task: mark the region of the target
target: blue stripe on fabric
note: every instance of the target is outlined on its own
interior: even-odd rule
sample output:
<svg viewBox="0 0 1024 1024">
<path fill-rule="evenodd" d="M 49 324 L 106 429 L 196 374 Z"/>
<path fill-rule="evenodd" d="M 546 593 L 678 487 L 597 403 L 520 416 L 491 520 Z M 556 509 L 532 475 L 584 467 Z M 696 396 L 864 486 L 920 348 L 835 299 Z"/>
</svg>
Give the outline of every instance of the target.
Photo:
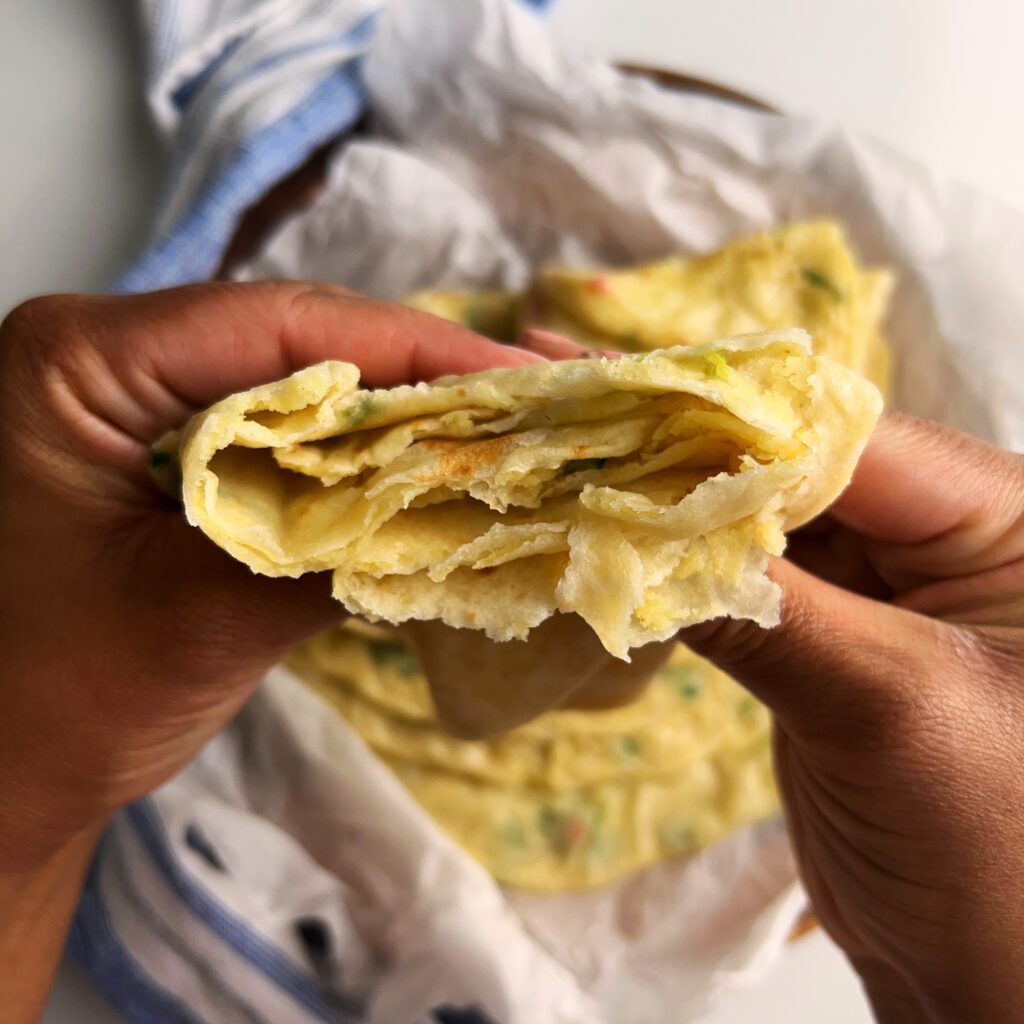
<svg viewBox="0 0 1024 1024">
<path fill-rule="evenodd" d="M 368 47 L 378 15 L 373 13 L 337 39 L 308 41 L 282 51 L 269 55 L 247 68 L 245 74 L 225 85 L 225 94 L 255 77 L 295 58 L 335 47 L 340 44 L 346 44 L 352 47 Z M 346 61 L 359 59 L 351 55 Z"/>
<path fill-rule="evenodd" d="M 316 146 L 349 129 L 365 108 L 365 94 L 355 63 L 360 57 L 348 57 L 320 83 L 329 83 L 331 76 L 349 74 L 348 96 L 342 98 L 336 123 L 330 123 L 311 144 L 307 107 L 322 103 L 316 87 L 286 115 L 240 142 L 222 169 L 215 171 L 211 184 L 195 199 L 178 224 L 169 229 L 114 285 L 114 291 L 145 291 L 209 278 L 219 263 L 242 214 L 270 188 L 300 166 Z M 219 84 L 217 94 L 203 110 L 195 111 L 184 120 L 168 175 L 168 185 L 158 205 L 160 219 L 173 197 L 176 181 L 192 161 L 218 109 L 233 91 L 292 58 L 343 44 L 352 47 L 368 47 L 380 12 L 371 12 L 336 38 L 307 43 L 269 56 L 253 66 L 246 66 L 233 78 Z M 224 211 L 210 226 L 206 258 L 186 256 L 185 263 L 176 262 L 173 254 L 187 249 L 196 224 L 205 217 L 208 207 Z M 265 179 L 260 177 L 252 156 L 264 137 L 273 141 L 280 161 Z M 159 262 L 168 260 L 164 277 L 160 276 Z M 197 236 L 191 240 L 201 246 L 205 240 Z M 130 280 L 137 272 L 141 274 L 141 282 Z"/>
<path fill-rule="evenodd" d="M 171 94 L 170 99 L 172 103 L 178 111 L 183 111 L 187 107 L 214 75 L 252 35 L 251 31 L 236 37 L 228 41 L 220 52 L 214 57 L 195 75 L 182 81 Z"/>
<path fill-rule="evenodd" d="M 215 1011 L 219 1019 L 224 1009 L 229 1009 L 234 1017 L 252 1024 L 271 1024 L 270 1020 L 262 1015 L 254 1005 L 232 988 L 231 981 L 238 981 L 237 987 L 245 991 L 247 978 L 227 979 L 227 984 L 207 955 L 200 954 L 189 948 L 187 936 L 177 935 L 153 908 L 138 884 L 125 860 L 126 855 L 123 845 L 113 843 L 107 855 L 106 870 L 117 878 L 121 888 L 121 895 L 137 918 L 143 922 L 153 937 L 151 941 L 179 957 L 193 972 L 198 986 L 216 994 L 223 1009 Z"/>
<path fill-rule="evenodd" d="M 245 65 L 236 76 L 220 83 L 218 93 L 198 119 L 194 114 L 183 125 L 184 134 L 178 139 L 174 164 L 175 170 L 189 164 L 220 104 L 238 88 L 247 84 L 267 71 L 281 65 L 298 56 L 343 45 L 353 48 L 369 48 L 380 12 L 374 11 L 347 29 L 339 36 L 297 44 L 291 49 L 276 52 L 251 65 Z M 338 66 L 343 67 L 359 58 L 353 55 L 345 58 Z"/>
<path fill-rule="evenodd" d="M 208 279 L 218 266 L 232 234 L 243 212 L 270 188 L 300 166 L 317 147 L 348 130 L 365 108 L 365 95 L 360 79 L 360 58 L 353 58 L 327 76 L 305 99 L 282 118 L 240 143 L 235 154 L 213 183 L 197 199 L 190 210 L 154 244 L 113 285 L 114 292 L 138 292 Z M 363 33 L 371 33 L 376 14 L 369 15 L 344 37 L 355 44 Z M 180 169 L 192 155 L 194 143 L 186 145 L 175 160 L 175 169 Z M 542 13 L 554 0 L 519 0 L 524 5 Z"/>
<path fill-rule="evenodd" d="M 281 120 L 265 128 L 241 144 L 234 158 L 215 182 L 201 195 L 191 210 L 112 286 L 115 292 L 140 292 L 206 279 L 216 270 L 230 236 L 242 212 L 264 195 L 267 189 L 302 164 L 317 147 L 342 133 L 357 120 L 363 109 L 363 93 L 354 61 L 328 75 L 308 97 Z"/>
<path fill-rule="evenodd" d="M 372 12 L 337 37 L 308 43 L 272 55 L 252 66 L 244 66 L 236 76 L 218 85 L 218 91 L 205 106 L 191 112 L 183 119 L 162 196 L 158 202 L 155 222 L 160 223 L 165 219 L 165 212 L 173 200 L 178 180 L 193 160 L 219 108 L 233 91 L 274 67 L 285 63 L 299 54 L 334 48 L 339 45 L 368 48 L 380 12 Z M 227 225 L 220 240 L 216 258 L 210 271 L 198 277 L 194 275 L 153 285 L 159 287 L 207 278 L 220 261 L 240 218 L 248 206 L 244 203 Z M 251 145 L 259 133 L 238 142 L 225 161 L 227 167 L 218 167 L 206 176 L 212 180 L 211 189 L 227 174 L 242 150 Z M 264 192 L 297 168 L 312 150 L 300 151 L 294 164 L 285 168 L 279 177 L 267 181 L 263 186 Z M 358 117 L 365 105 L 365 95 L 361 82 L 357 82 L 359 111 L 349 122 L 338 129 L 337 134 L 342 134 Z M 297 112 L 313 95 L 315 88 L 281 120 L 265 127 L 260 131 L 269 131 Z M 181 219 L 186 219 L 198 209 L 205 193 L 201 190 Z M 360 57 L 352 56 L 339 63 L 336 70 L 351 66 Z M 121 278 L 133 272 L 138 263 L 147 258 L 148 251 Z M 180 229 L 176 225 L 164 233 L 161 239 Z M 297 142 L 300 148 L 305 141 L 300 132 Z M 149 289 L 145 286 L 125 290 L 140 291 Z M 238 41 L 246 42 L 251 33 Z M 120 290 L 119 283 L 115 283 L 114 290 Z M 249 203 L 261 197 L 258 193 Z"/>
<path fill-rule="evenodd" d="M 99 846 L 87 876 L 68 938 L 67 951 L 88 975 L 96 987 L 119 1013 L 134 1024 L 206 1024 L 186 1004 L 169 992 L 141 967 L 113 930 L 103 900 L 99 882 L 100 866 L 110 836 L 105 836 Z"/>
<path fill-rule="evenodd" d="M 312 1014 L 327 1022 L 335 1021 L 329 1002 L 318 983 L 294 964 L 271 942 L 254 930 L 249 923 L 222 904 L 184 869 L 175 857 L 162 822 L 149 800 L 142 800 L 127 808 L 124 813 L 151 857 L 154 865 L 163 876 L 177 897 L 192 913 L 239 955 Z"/>
</svg>

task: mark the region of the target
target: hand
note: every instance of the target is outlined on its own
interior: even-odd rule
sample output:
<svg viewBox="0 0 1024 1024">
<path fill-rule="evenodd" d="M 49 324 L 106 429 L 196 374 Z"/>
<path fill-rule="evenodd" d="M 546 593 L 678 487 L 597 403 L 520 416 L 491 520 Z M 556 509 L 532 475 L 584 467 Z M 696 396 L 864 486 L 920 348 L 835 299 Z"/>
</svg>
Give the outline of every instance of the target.
<svg viewBox="0 0 1024 1024">
<path fill-rule="evenodd" d="M 774 711 L 778 778 L 801 871 L 817 915 L 860 973 L 880 1021 L 1003 1023 L 1019 1019 L 1024 1001 L 1024 602 L 1024 459 L 930 424 L 888 415 L 870 442 L 849 489 L 833 509 L 831 520 L 792 538 L 789 561 L 777 561 L 771 572 L 784 591 L 782 625 L 770 632 L 740 621 L 707 624 L 685 631 L 684 640 L 745 684 Z"/>
<path fill-rule="evenodd" d="M 84 867 L 107 815 L 171 777 L 237 711 L 269 667 L 289 648 L 341 616 L 326 578 L 275 580 L 255 576 L 187 525 L 181 512 L 158 493 L 149 476 L 149 445 L 198 409 L 233 392 L 282 377 L 299 367 L 333 357 L 356 362 L 369 386 L 387 386 L 446 373 L 520 364 L 540 357 L 492 343 L 426 314 L 360 298 L 338 289 L 292 283 L 200 286 L 129 298 L 54 297 L 27 302 L 0 326 L 0 648 L 5 654 L 0 700 L 0 989 L 5 995 L 0 1019 L 29 1020 L 45 989 Z"/>
</svg>

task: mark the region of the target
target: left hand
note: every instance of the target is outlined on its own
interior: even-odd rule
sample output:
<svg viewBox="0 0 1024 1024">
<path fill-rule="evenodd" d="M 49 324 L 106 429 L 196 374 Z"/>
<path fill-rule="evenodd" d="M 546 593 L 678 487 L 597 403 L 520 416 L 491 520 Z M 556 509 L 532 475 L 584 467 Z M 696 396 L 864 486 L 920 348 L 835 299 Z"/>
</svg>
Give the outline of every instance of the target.
<svg viewBox="0 0 1024 1024">
<path fill-rule="evenodd" d="M 12 1020 L 32 1019 L 59 948 L 82 870 L 107 816 L 172 776 L 234 715 L 271 665 L 293 646 L 343 615 L 325 578 L 274 580 L 256 576 L 210 543 L 155 488 L 149 474 L 150 445 L 197 410 L 226 395 L 285 376 L 300 367 L 330 358 L 355 362 L 367 386 L 381 386 L 538 360 L 539 356 L 495 344 L 438 318 L 317 284 L 203 285 L 132 297 L 61 296 L 32 300 L 11 313 L 0 328 L 0 637 L 5 669 L 0 701 L 0 983 Z"/>
</svg>

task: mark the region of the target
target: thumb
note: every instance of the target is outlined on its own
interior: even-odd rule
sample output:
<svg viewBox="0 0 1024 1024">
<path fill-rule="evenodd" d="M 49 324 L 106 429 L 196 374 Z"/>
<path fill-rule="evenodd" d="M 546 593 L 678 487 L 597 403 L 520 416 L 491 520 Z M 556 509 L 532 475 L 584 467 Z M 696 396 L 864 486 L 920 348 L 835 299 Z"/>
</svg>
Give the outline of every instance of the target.
<svg viewBox="0 0 1024 1024">
<path fill-rule="evenodd" d="M 940 662 L 956 644 L 951 627 L 913 612 L 853 594 L 816 577 L 781 558 L 771 564 L 768 575 L 782 588 L 781 623 L 770 630 L 746 620 L 718 620 L 685 629 L 679 636 L 688 646 L 726 671 L 757 696 L 789 731 L 818 732 L 854 724 L 872 729 L 886 728 L 899 717 L 893 713 L 921 700 L 930 675 L 929 666 Z"/>
<path fill-rule="evenodd" d="M 845 709 L 862 721 L 873 712 L 891 715 L 895 704 L 920 708 L 942 665 L 970 662 L 968 675 L 983 676 L 987 665 L 984 636 L 949 623 L 982 620 L 976 608 L 982 595 L 989 606 L 1001 594 L 1007 601 L 1020 595 L 1020 576 L 1013 567 L 1024 555 L 1024 459 L 937 425 L 890 413 L 883 416 L 856 469 L 851 485 L 831 510 L 832 516 L 861 539 L 860 558 L 896 592 L 893 605 L 849 592 L 780 559 L 768 571 L 782 590 L 780 626 L 768 631 L 744 620 L 712 623 L 685 630 L 681 638 L 748 687 L 782 719 L 815 728 Z M 989 622 L 1003 621 L 990 607 L 985 608 Z M 966 606 L 976 609 L 969 619 L 962 613 Z"/>
</svg>

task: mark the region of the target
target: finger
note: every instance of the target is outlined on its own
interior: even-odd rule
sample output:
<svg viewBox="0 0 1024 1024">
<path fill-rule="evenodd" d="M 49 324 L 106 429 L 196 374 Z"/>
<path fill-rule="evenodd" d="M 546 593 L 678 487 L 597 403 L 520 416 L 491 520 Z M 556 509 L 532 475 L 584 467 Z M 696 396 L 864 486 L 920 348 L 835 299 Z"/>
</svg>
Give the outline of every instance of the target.
<svg viewBox="0 0 1024 1024">
<path fill-rule="evenodd" d="M 1024 557 L 1024 459 L 944 427 L 891 412 L 884 416 L 865 450 L 850 485 L 830 511 L 835 518 L 870 539 L 866 551 L 879 575 L 896 590 L 905 590 L 931 580 L 981 572 Z"/>
<path fill-rule="evenodd" d="M 621 358 L 622 353 L 615 350 L 586 348 L 565 335 L 545 329 L 537 328 L 527 328 L 522 333 L 518 343 L 522 348 L 539 354 L 549 359 L 558 360 L 588 358 Z"/>
<path fill-rule="evenodd" d="M 782 589 L 781 622 L 776 628 L 764 629 L 746 620 L 720 620 L 683 630 L 680 639 L 752 690 L 789 727 L 832 732 L 855 726 L 885 728 L 897 720 L 899 710 L 923 698 L 936 665 L 952 654 L 954 643 L 947 626 L 911 612 L 846 592 L 782 559 L 773 560 L 769 573 Z"/>
<path fill-rule="evenodd" d="M 583 681 L 560 706 L 567 709 L 590 710 L 603 710 L 626 705 L 638 699 L 648 687 L 652 679 L 668 660 L 676 645 L 675 638 L 664 641 L 651 643 L 631 651 L 631 661 L 627 663 L 609 656 L 591 678 Z"/>
<path fill-rule="evenodd" d="M 298 368 L 332 358 L 357 363 L 365 386 L 382 387 L 439 376 L 538 361 L 543 357 L 489 341 L 460 326 L 419 311 L 355 296 L 341 289 L 295 282 L 201 285 L 130 297 L 61 297 L 39 301 L 35 333 L 59 335 L 60 384 L 85 414 L 100 449 L 135 450 L 150 444 L 193 412 L 231 393 L 284 377 Z"/>
<path fill-rule="evenodd" d="M 987 572 L 945 580 L 939 580 L 916 589 L 895 599 L 899 605 L 925 615 L 965 624 L 986 625 L 1000 625 L 1018 628 L 1024 621 L 1024 558 Z"/>
<path fill-rule="evenodd" d="M 138 627 L 151 615 L 154 624 L 137 630 L 139 637 L 151 636 L 159 646 L 151 655 L 155 663 L 168 657 L 168 650 L 197 679 L 246 677 L 264 670 L 303 640 L 347 617 L 347 610 L 332 597 L 329 573 L 319 573 L 296 579 L 277 579 L 259 576 L 214 545 L 171 509 L 158 514 L 147 510 L 139 512 L 129 534 L 140 539 L 134 557 L 121 559 L 126 587 L 136 582 Z"/>
<path fill-rule="evenodd" d="M 300 368 L 329 359 L 348 360 L 360 366 L 362 383 L 370 387 L 387 387 L 450 373 L 462 374 L 497 366 L 514 366 L 538 360 L 538 356 L 490 341 L 455 323 L 406 307 L 365 298 L 325 285 L 268 282 L 248 285 L 212 285 L 194 289 L 176 289 L 146 297 L 143 313 L 152 320 L 156 341 L 139 354 L 151 360 L 152 374 L 196 406 L 204 406 L 225 395 L 282 377 Z"/>
<path fill-rule="evenodd" d="M 583 347 L 565 335 L 544 329 L 534 328 L 527 328 L 520 336 L 519 343 L 522 348 L 536 352 L 552 359 L 567 359 L 580 358 L 585 351 Z"/>
</svg>

